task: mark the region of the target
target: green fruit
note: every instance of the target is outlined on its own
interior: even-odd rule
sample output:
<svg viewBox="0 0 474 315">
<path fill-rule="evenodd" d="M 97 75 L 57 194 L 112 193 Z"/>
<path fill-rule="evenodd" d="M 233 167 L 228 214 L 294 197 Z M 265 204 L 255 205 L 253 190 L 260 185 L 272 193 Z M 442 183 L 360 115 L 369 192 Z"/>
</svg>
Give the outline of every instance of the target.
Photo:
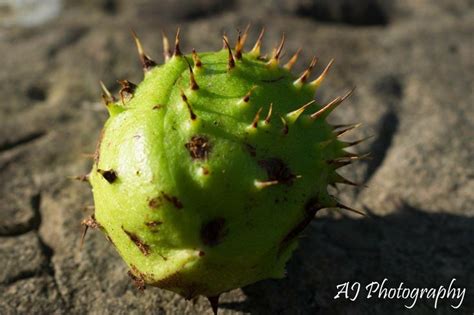
<svg viewBox="0 0 474 315">
<path fill-rule="evenodd" d="M 338 136 L 355 126 L 333 127 L 325 121 L 326 116 L 349 95 L 338 97 L 325 106 L 319 106 L 313 99 L 314 94 L 329 70 L 331 63 L 315 81 L 308 81 L 316 59 L 299 78 L 289 72 L 297 58 L 297 54 L 283 67 L 279 65 L 284 39 L 268 59 L 260 55 L 261 35 L 251 51 L 244 53 L 245 31 L 232 51 L 225 36 L 222 51 L 188 55 L 181 54 L 177 35 L 174 53 L 170 54 L 165 41 L 165 63 L 158 66 L 145 54 L 139 41 L 135 38 L 145 72 L 144 80 L 137 85 L 121 80 L 120 100 L 116 100 L 104 87 L 104 98 L 111 117 L 105 123 L 96 151 L 94 164 L 88 179 L 92 186 L 95 205 L 95 216 L 84 223 L 90 226 L 100 226 L 130 268 L 130 274 L 141 287 L 147 284 L 176 292 L 189 299 L 202 294 L 216 303 L 216 297 L 223 292 L 269 278 L 282 278 L 285 273 L 285 264 L 297 245 L 298 237 L 320 208 L 343 207 L 327 191 L 327 186 L 337 183 L 351 183 L 336 173 L 336 169 L 362 157 L 343 151 L 352 144 L 339 141 Z"/>
</svg>

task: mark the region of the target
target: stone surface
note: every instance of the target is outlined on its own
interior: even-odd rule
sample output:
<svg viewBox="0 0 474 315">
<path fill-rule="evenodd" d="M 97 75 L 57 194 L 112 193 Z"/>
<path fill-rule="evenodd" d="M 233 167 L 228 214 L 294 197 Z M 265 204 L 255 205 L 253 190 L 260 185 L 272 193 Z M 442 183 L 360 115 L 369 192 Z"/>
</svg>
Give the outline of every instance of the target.
<svg viewBox="0 0 474 315">
<path fill-rule="evenodd" d="M 347 281 L 359 281 L 362 285 L 385 278 L 395 287 L 401 282 L 411 287 L 447 286 L 452 278 L 467 290 L 461 314 L 474 312 L 474 169 L 474 142 L 473 85 L 474 79 L 473 34 L 474 6 L 472 1 L 382 0 L 347 1 L 272 0 L 256 4 L 251 0 L 217 1 L 164 1 L 158 5 L 154 1 L 88 0 L 74 1 L 64 0 L 61 14 L 40 25 L 29 27 L 9 17 L 7 26 L 0 22 L 0 49 L 2 53 L 0 125 L 0 314 L 211 314 L 206 300 L 185 301 L 175 294 L 154 288 L 137 291 L 126 274 L 126 267 L 102 234 L 91 230 L 81 251 L 81 219 L 91 214 L 92 197 L 87 185 L 69 180 L 68 176 L 88 173 L 91 163 L 86 154 L 93 152 L 100 129 L 107 116 L 100 100 L 99 79 L 117 93 L 117 79 L 141 80 L 142 75 L 129 30 L 133 27 L 139 34 L 148 53 L 158 61 L 162 62 L 160 30 L 172 35 L 179 23 L 181 28 L 183 51 L 190 52 L 194 46 L 198 51 L 220 49 L 222 31 L 235 41 L 237 29 L 252 21 L 250 39 L 255 39 L 261 26 L 265 25 L 264 50 L 268 51 L 277 44 L 282 31 L 286 34 L 286 59 L 302 45 L 304 51 L 294 71 L 302 71 L 314 53 L 320 57 L 316 73 L 333 57 L 336 62 L 316 99 L 323 102 L 357 85 L 356 93 L 330 119 L 337 123 L 363 122 L 363 126 L 347 136 L 350 141 L 374 134 L 375 137 L 356 148 L 358 152 L 372 151 L 373 159 L 341 170 L 349 178 L 369 185 L 364 190 L 339 186 L 339 196 L 344 203 L 366 211 L 371 216 L 362 218 L 343 212 L 322 210 L 305 233 L 298 250 L 288 265 L 287 279 L 265 281 L 224 294 L 221 299 L 221 314 L 430 314 L 434 312 L 432 300 L 422 300 L 409 312 L 400 301 L 334 299 L 337 284 Z M 442 300 L 436 311 L 440 314 L 452 313 L 448 301 Z M 0 7 L 0 17 L 12 14 L 6 5 Z"/>
</svg>

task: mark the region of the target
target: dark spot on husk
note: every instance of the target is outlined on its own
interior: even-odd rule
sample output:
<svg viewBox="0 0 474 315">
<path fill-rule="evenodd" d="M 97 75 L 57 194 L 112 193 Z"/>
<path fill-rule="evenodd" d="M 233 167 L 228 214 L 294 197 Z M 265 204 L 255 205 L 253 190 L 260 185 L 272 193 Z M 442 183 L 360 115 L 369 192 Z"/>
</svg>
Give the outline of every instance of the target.
<svg viewBox="0 0 474 315">
<path fill-rule="evenodd" d="M 248 143 L 246 143 L 244 144 L 245 148 L 249 154 L 253 157 L 256 157 L 256 148 Z"/>
<path fill-rule="evenodd" d="M 289 132 L 289 127 L 287 123 L 286 122 L 285 120 L 283 123 L 283 127 L 281 131 L 283 135 L 287 135 Z"/>
<path fill-rule="evenodd" d="M 106 239 L 115 247 L 116 247 L 115 244 L 108 234 L 105 234 Z"/>
<path fill-rule="evenodd" d="M 209 173 L 209 169 L 205 167 L 202 167 L 202 168 L 203 175 L 208 175 Z"/>
<path fill-rule="evenodd" d="M 137 86 L 137 85 L 127 80 L 118 80 L 118 82 L 121 86 L 121 88 L 119 92 L 122 102 L 126 101 L 124 100 L 127 99 L 132 98 Z"/>
<path fill-rule="evenodd" d="M 171 203 L 178 209 L 184 208 L 183 207 L 183 205 L 179 199 L 175 196 L 169 195 L 164 192 L 161 192 L 162 195 L 165 200 Z"/>
<path fill-rule="evenodd" d="M 283 79 L 284 77 L 285 76 L 280 76 L 280 77 L 272 79 L 264 79 L 260 80 L 261 82 L 268 83 L 272 83 L 277 82 Z"/>
<path fill-rule="evenodd" d="M 149 200 L 148 204 L 150 208 L 156 209 L 160 207 L 162 204 L 162 197 L 160 196 L 156 197 L 155 197 Z"/>
<path fill-rule="evenodd" d="M 159 104 L 156 105 L 152 107 L 154 108 L 151 109 L 156 110 L 163 108 L 163 105 Z"/>
<path fill-rule="evenodd" d="M 150 246 L 143 242 L 136 234 L 129 231 L 125 230 L 123 226 L 121 228 L 130 239 L 139 249 L 145 256 L 148 256 L 150 253 Z"/>
<path fill-rule="evenodd" d="M 183 205 L 181 201 L 175 196 L 170 195 L 162 191 L 159 195 L 149 200 L 148 204 L 150 208 L 157 209 L 162 206 L 164 201 L 166 201 L 173 204 L 175 208 L 179 209 L 183 208 Z"/>
<path fill-rule="evenodd" d="M 151 228 L 157 227 L 158 226 L 162 224 L 164 222 L 158 221 L 147 221 L 149 222 L 145 222 L 145 225 Z"/>
<path fill-rule="evenodd" d="M 199 257 L 205 256 L 205 252 L 203 251 L 199 251 L 198 255 L 201 256 Z"/>
<path fill-rule="evenodd" d="M 220 243 L 225 235 L 227 234 L 227 230 L 225 229 L 226 219 L 219 217 L 213 219 L 202 225 L 200 233 L 201 239 L 204 244 L 210 246 L 214 246 Z"/>
<path fill-rule="evenodd" d="M 284 184 L 291 185 L 293 181 L 296 177 L 291 171 L 287 165 L 284 161 L 278 158 L 269 158 L 267 159 L 258 161 L 259 166 L 263 168 L 267 173 L 268 179 L 266 180 L 273 181 L 277 181 Z"/>
<path fill-rule="evenodd" d="M 104 170 L 98 169 L 98 173 L 101 174 L 103 178 L 107 180 L 108 183 L 112 184 L 117 179 L 117 175 L 115 171 L 111 169 L 109 170 Z"/>
<path fill-rule="evenodd" d="M 211 150 L 211 146 L 207 137 L 199 135 L 196 135 L 192 137 L 190 141 L 185 144 L 186 149 L 188 150 L 190 155 L 192 159 L 197 160 L 207 160 L 209 154 Z"/>
<path fill-rule="evenodd" d="M 133 265 L 131 265 L 131 269 L 133 269 L 127 272 L 128 276 L 132 279 L 134 286 L 140 291 L 141 291 L 145 290 L 146 286 L 145 287 L 144 275 Z"/>
<path fill-rule="evenodd" d="M 282 253 L 295 238 L 299 236 L 304 229 L 310 224 L 314 217 L 317 211 L 325 207 L 319 203 L 319 199 L 315 197 L 308 200 L 305 205 L 304 210 L 304 215 L 303 219 L 296 224 L 285 236 L 280 242 L 278 252 L 278 256 Z"/>
</svg>

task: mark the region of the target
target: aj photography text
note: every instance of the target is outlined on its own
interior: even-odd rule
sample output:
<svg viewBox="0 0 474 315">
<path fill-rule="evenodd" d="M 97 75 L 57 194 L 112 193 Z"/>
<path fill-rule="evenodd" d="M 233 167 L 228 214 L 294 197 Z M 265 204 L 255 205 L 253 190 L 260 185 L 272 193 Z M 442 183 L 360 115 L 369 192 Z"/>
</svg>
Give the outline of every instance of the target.
<svg viewBox="0 0 474 315">
<path fill-rule="evenodd" d="M 458 287 L 455 286 L 456 279 L 454 277 L 447 286 L 441 285 L 437 287 L 427 288 L 407 287 L 401 282 L 395 285 L 386 278 L 382 282 L 374 281 L 364 285 L 359 282 L 345 282 L 337 285 L 336 288 L 337 293 L 333 299 L 345 299 L 354 302 L 360 299 L 378 299 L 397 300 L 402 302 L 405 308 L 412 309 L 416 304 L 422 300 L 427 300 L 432 301 L 434 310 L 442 303 L 449 303 L 453 309 L 457 309 L 461 307 L 466 293 L 466 288 Z"/>
</svg>

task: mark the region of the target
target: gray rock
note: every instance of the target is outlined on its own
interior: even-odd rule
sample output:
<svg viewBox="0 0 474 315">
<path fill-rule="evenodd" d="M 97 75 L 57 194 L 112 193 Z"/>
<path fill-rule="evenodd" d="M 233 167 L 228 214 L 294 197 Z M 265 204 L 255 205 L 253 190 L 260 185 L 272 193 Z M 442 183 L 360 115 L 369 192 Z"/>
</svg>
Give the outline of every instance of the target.
<svg viewBox="0 0 474 315">
<path fill-rule="evenodd" d="M 35 232 L 29 232 L 29 233 L 14 237 L 2 237 L 0 245 L 0 264 L 2 267 L 0 271 L 0 284 L 11 283 L 24 278 L 28 278 L 38 274 L 44 271 L 48 262 L 46 257 L 43 252 L 42 246 Z"/>
</svg>

